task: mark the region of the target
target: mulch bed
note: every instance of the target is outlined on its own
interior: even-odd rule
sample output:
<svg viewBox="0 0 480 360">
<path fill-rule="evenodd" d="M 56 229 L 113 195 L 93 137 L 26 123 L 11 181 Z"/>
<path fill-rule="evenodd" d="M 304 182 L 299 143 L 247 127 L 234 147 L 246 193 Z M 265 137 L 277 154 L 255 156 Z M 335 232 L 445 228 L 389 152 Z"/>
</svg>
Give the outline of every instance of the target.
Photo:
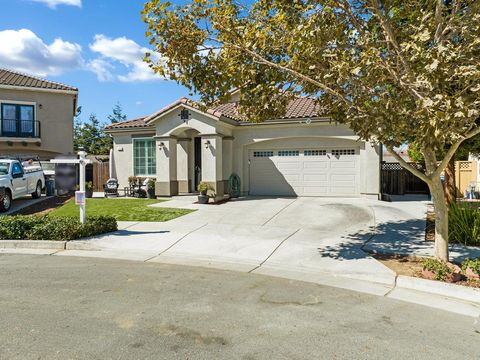
<svg viewBox="0 0 480 360">
<path fill-rule="evenodd" d="M 73 198 L 73 194 L 65 194 L 67 195 L 49 197 L 44 200 L 34 204 L 22 209 L 15 213 L 15 215 L 45 215 L 57 208 L 63 205 L 68 201 Z"/>
<path fill-rule="evenodd" d="M 391 255 L 371 254 L 372 258 L 373 257 L 392 270 L 398 275 L 410 276 L 412 277 L 423 278 L 422 273 L 423 266 L 422 263 L 422 258 L 418 257 Z M 480 281 L 471 280 L 463 279 L 455 283 L 455 285 L 459 285 L 476 288 L 480 288 Z"/>
</svg>

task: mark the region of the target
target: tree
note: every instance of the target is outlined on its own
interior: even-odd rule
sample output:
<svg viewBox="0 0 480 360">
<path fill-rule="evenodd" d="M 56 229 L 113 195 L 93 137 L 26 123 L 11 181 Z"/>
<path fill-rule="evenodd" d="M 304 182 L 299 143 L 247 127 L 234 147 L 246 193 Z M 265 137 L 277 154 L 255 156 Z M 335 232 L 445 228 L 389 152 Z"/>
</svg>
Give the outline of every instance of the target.
<svg viewBox="0 0 480 360">
<path fill-rule="evenodd" d="M 127 117 L 124 113 L 123 115 L 123 110 L 120 103 L 117 102 L 117 104 L 115 104 L 112 110 L 112 114 L 108 115 L 108 119 L 112 124 L 120 122 L 128 120 L 127 119 Z"/>
<path fill-rule="evenodd" d="M 88 121 L 84 123 L 77 118 L 75 123 L 74 136 L 74 147 L 77 152 L 81 148 L 89 154 L 96 155 L 108 155 L 112 145 L 112 140 L 110 136 L 104 133 L 103 128 L 95 114 L 92 113 L 89 117 Z"/>
<path fill-rule="evenodd" d="M 231 88 L 241 88 L 239 110 L 255 122 L 274 117 L 281 113 L 292 95 L 314 96 L 322 107 L 328 110 L 332 120 L 347 124 L 364 140 L 382 142 L 404 167 L 427 183 L 431 192 L 436 212 L 435 253 L 438 259 L 448 261 L 448 212 L 440 175 L 463 141 L 480 133 L 480 128 L 476 123 L 480 107 L 480 2 L 473 0 L 258 0 L 250 5 L 232 0 L 194 0 L 189 4 L 178 6 L 159 0 L 146 2 L 142 15 L 148 27 L 146 34 L 159 56 L 146 54 L 146 60 L 156 73 L 174 80 L 200 95 L 200 100 L 206 105 L 226 98 Z M 425 174 L 411 166 L 392 150 L 396 145 L 416 142 L 425 160 L 426 168 Z M 448 148 L 441 157 L 436 156 Z"/>
</svg>

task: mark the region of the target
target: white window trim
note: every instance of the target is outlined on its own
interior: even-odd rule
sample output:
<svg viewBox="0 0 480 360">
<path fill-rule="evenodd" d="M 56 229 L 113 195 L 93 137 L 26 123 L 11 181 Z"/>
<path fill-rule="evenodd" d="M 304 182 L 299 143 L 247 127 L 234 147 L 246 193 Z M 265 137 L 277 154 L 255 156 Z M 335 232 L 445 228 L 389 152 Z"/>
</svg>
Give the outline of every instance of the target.
<svg viewBox="0 0 480 360">
<path fill-rule="evenodd" d="M 37 121 L 37 102 L 26 101 L 8 100 L 4 100 L 0 99 L 0 109 L 2 104 L 22 105 L 29 105 L 34 107 L 34 117 L 33 121 Z M 2 114 L 0 114 L 0 121 L 2 118 Z"/>
<path fill-rule="evenodd" d="M 136 138 L 132 138 L 132 174 L 135 174 L 135 150 L 134 145 L 135 147 L 135 142 L 139 140 L 152 140 L 156 143 L 154 137 L 134 137 Z M 158 175 L 156 174 L 151 175 L 141 174 L 133 175 L 133 176 L 140 177 L 147 177 L 145 178 L 155 177 Z M 156 151 L 156 145 L 155 146 L 155 153 Z"/>
</svg>

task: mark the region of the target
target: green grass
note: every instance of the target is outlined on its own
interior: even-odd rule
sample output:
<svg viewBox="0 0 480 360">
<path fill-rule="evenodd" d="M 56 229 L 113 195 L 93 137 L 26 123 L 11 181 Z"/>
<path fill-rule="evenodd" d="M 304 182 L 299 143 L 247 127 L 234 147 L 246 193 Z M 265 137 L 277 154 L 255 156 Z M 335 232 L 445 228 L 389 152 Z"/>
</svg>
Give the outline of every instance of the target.
<svg viewBox="0 0 480 360">
<path fill-rule="evenodd" d="M 181 209 L 148 207 L 148 205 L 162 202 L 158 200 L 142 199 L 87 199 L 86 208 L 87 216 L 91 216 L 110 215 L 116 218 L 117 221 L 137 221 L 160 222 L 168 221 L 191 212 L 194 210 Z M 79 216 L 79 208 L 72 199 L 64 205 L 54 210 L 51 214 L 53 216 Z"/>
</svg>

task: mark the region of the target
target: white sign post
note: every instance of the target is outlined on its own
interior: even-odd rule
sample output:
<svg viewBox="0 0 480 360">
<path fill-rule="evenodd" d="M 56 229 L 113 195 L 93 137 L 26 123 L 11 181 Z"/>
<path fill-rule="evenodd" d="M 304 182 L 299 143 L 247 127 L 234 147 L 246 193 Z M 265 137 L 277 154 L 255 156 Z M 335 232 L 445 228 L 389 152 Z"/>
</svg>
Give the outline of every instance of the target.
<svg viewBox="0 0 480 360">
<path fill-rule="evenodd" d="M 86 158 L 86 152 L 82 150 L 78 152 L 79 159 L 55 159 L 50 161 L 51 163 L 72 164 L 79 164 L 80 171 L 79 178 L 79 191 L 76 191 L 75 196 L 75 201 L 80 207 L 80 221 L 83 225 L 85 223 L 86 211 L 85 206 L 86 208 L 85 193 L 85 170 L 87 163 L 88 165 L 92 161 Z"/>
</svg>

